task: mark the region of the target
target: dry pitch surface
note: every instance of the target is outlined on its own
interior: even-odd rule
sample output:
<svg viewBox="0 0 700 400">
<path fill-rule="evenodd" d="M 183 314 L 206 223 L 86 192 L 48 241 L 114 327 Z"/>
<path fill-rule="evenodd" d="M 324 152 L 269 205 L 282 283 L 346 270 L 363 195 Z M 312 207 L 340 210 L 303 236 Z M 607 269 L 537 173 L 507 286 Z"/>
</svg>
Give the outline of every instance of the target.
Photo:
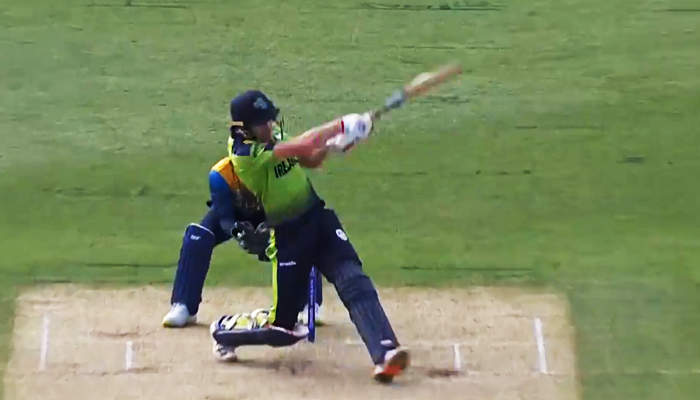
<svg viewBox="0 0 700 400">
<path fill-rule="evenodd" d="M 160 327 L 160 320 L 169 307 L 169 291 L 150 287 L 115 290 L 94 290 L 73 286 L 58 285 L 32 289 L 20 295 L 17 300 L 11 359 L 4 379 L 6 399 L 147 399 L 151 400 L 208 399 L 414 399 L 565 400 L 578 398 L 572 330 L 565 300 L 553 294 L 527 293 L 517 289 L 485 288 L 439 290 L 399 289 L 380 290 L 381 299 L 400 339 L 412 352 L 412 367 L 391 386 L 382 386 L 371 380 L 371 361 L 345 311 L 333 292 L 327 292 L 325 316 L 330 325 L 318 329 L 316 344 L 304 342 L 286 350 L 261 347 L 240 349 L 239 355 L 243 361 L 237 364 L 220 364 L 212 358 L 208 323 L 221 314 L 249 311 L 270 304 L 269 291 L 262 289 L 206 289 L 200 316 L 201 325 L 185 329 L 167 330 Z M 538 347 L 535 318 L 542 322 L 542 346 Z"/>
</svg>

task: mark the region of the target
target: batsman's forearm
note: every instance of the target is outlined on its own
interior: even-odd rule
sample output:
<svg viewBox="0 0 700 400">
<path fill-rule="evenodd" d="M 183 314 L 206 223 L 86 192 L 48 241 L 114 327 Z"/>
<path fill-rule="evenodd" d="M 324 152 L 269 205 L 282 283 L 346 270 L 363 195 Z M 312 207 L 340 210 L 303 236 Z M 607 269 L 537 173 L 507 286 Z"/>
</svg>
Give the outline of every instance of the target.
<svg viewBox="0 0 700 400">
<path fill-rule="evenodd" d="M 317 150 L 325 148 L 326 142 L 338 134 L 343 133 L 343 124 L 341 119 L 336 119 L 313 128 L 305 132 L 301 135 L 286 142 L 279 143 L 273 150 L 274 155 L 279 159 L 285 159 L 293 157 L 306 158 L 313 156 Z"/>
<path fill-rule="evenodd" d="M 315 148 L 324 146 L 328 140 L 343 132 L 343 124 L 342 119 L 336 119 L 315 127 L 300 135 L 300 139 L 312 143 Z"/>
<path fill-rule="evenodd" d="M 298 157 L 301 166 L 305 168 L 319 168 L 325 160 L 330 150 L 326 147 L 321 147 L 314 150 L 310 156 L 304 157 Z"/>
</svg>

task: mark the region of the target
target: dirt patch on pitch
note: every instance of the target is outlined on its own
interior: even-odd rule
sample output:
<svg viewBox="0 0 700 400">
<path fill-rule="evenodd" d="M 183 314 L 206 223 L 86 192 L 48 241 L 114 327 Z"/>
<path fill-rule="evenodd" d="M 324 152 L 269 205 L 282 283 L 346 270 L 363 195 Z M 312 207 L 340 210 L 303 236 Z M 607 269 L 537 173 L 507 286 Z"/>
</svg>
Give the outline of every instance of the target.
<svg viewBox="0 0 700 400">
<path fill-rule="evenodd" d="M 327 292 L 324 316 L 330 325 L 319 328 L 315 345 L 304 342 L 288 349 L 244 348 L 238 352 L 243 361 L 234 365 L 219 364 L 212 357 L 208 323 L 221 314 L 248 311 L 269 305 L 269 291 L 260 289 L 207 289 L 200 316 L 201 325 L 181 330 L 167 330 L 160 327 L 160 320 L 168 308 L 169 292 L 163 289 L 147 288 L 115 290 L 91 290 L 73 286 L 52 286 L 25 292 L 18 299 L 11 358 L 5 377 L 5 394 L 7 399 L 170 399 L 340 399 L 438 399 L 565 400 L 578 398 L 572 330 L 565 301 L 562 297 L 549 294 L 526 293 L 518 289 L 486 288 L 439 290 L 398 289 L 380 290 L 380 297 L 400 339 L 412 352 L 413 366 L 391 386 L 381 386 L 372 381 L 370 359 L 344 309 L 333 293 Z M 538 349 L 534 325 L 535 317 L 542 321 L 544 348 Z M 546 372 L 543 368 L 541 349 L 545 354 Z M 455 359 L 455 344 L 460 356 Z"/>
</svg>

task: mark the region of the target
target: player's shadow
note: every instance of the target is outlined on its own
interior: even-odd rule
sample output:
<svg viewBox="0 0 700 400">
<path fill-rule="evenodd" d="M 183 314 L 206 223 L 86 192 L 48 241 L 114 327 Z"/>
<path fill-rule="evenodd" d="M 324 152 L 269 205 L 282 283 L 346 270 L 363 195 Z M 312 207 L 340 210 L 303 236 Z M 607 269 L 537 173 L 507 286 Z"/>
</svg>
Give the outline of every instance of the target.
<svg viewBox="0 0 700 400">
<path fill-rule="evenodd" d="M 240 359 L 236 362 L 228 364 L 231 366 L 239 366 L 256 369 L 267 370 L 284 373 L 291 375 L 298 375 L 303 374 L 310 369 L 310 368 L 314 363 L 314 361 L 307 359 L 268 360 L 252 359 Z"/>
<path fill-rule="evenodd" d="M 210 327 L 210 323 L 196 322 L 196 323 L 189 325 L 188 328 L 193 329 L 198 329 L 205 330 L 209 331 Z"/>
</svg>

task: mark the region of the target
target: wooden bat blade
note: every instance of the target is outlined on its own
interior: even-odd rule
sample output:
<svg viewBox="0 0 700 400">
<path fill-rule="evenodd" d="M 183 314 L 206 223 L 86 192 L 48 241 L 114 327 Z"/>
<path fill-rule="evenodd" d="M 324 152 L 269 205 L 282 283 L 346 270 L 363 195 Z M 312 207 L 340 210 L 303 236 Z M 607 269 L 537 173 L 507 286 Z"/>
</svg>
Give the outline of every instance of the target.
<svg viewBox="0 0 700 400">
<path fill-rule="evenodd" d="M 451 63 L 433 71 L 423 73 L 417 76 L 408 84 L 403 87 L 402 90 L 397 91 L 391 96 L 386 99 L 384 106 L 379 109 L 372 111 L 372 120 L 376 121 L 380 119 L 386 114 L 392 110 L 403 106 L 405 102 L 413 98 L 421 95 L 445 82 L 451 78 L 462 73 L 462 66 L 457 63 Z"/>
<path fill-rule="evenodd" d="M 445 82 L 452 77 L 462 73 L 462 66 L 457 63 L 453 63 L 444 66 L 435 71 L 423 73 L 415 77 L 404 89 L 405 97 L 410 98 L 415 97 L 423 94 L 433 88 Z"/>
</svg>

